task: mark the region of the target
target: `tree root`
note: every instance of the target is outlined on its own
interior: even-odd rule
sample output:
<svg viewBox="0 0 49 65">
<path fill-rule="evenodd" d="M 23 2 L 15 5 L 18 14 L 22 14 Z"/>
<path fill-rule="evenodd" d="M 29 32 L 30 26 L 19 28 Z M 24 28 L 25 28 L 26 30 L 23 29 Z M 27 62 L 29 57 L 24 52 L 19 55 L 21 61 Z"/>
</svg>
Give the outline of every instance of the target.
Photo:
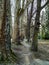
<svg viewBox="0 0 49 65">
<path fill-rule="evenodd" d="M 20 58 L 19 59 L 18 55 L 16 55 L 13 51 L 12 53 L 12 49 L 11 52 L 10 52 L 5 60 L 4 60 L 2 55 L 1 57 L 0 63 L 4 62 L 2 63 L 11 62 L 18 62 Z"/>
</svg>

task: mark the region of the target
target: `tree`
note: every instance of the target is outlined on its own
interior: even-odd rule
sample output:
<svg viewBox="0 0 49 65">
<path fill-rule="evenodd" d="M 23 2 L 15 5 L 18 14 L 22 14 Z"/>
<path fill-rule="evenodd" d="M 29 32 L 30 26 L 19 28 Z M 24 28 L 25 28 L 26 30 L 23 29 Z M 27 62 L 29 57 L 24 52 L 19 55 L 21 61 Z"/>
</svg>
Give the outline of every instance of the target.
<svg viewBox="0 0 49 65">
<path fill-rule="evenodd" d="M 40 13 L 43 8 L 49 3 L 49 0 L 42 6 L 41 5 L 41 0 L 38 1 L 38 0 L 37 1 L 37 10 L 33 13 L 34 15 L 36 11 L 35 23 L 33 33 L 32 43 L 31 50 L 36 51 L 38 51 L 38 35 L 40 24 Z"/>
<path fill-rule="evenodd" d="M 37 51 L 38 49 L 38 41 L 37 43 L 38 39 L 38 35 L 40 23 L 40 12 L 41 4 L 41 0 L 37 0 L 37 11 L 35 19 L 35 23 L 33 32 L 32 45 L 31 50 Z"/>
<path fill-rule="evenodd" d="M 5 26 L 6 20 L 5 22 L 6 14 L 6 1 L 7 0 L 3 1 L 5 3 L 2 3 L 2 0 L 1 3 L 2 4 L 4 4 L 3 7 L 4 5 L 3 9 L 4 13 L 3 11 L 3 17 L 1 27 L 1 32 L 0 35 L 1 33 L 0 40 L 1 43 L 0 44 L 1 45 L 1 49 L 2 59 L 6 59 L 7 57 L 6 49 L 5 38 Z"/>
<path fill-rule="evenodd" d="M 34 0 L 33 1 L 31 4 L 31 8 L 29 12 L 28 11 L 28 10 L 30 7 L 27 8 L 27 37 L 29 43 L 30 37 L 30 27 L 32 16 L 33 10 L 33 6 Z"/>
<path fill-rule="evenodd" d="M 19 18 L 20 14 L 21 7 L 20 4 L 20 0 L 18 1 L 16 0 L 16 7 L 15 11 L 16 15 L 15 14 L 15 19 L 14 26 L 15 24 L 14 28 L 15 36 L 15 41 L 18 46 L 20 43 L 20 35 L 19 26 L 20 20 L 19 22 L 20 16 Z"/>
<path fill-rule="evenodd" d="M 45 39 L 49 39 L 49 4 L 48 4 L 45 9 L 46 9 L 46 21 L 45 26 L 46 24 L 45 32 L 46 30 L 45 35 Z"/>
<path fill-rule="evenodd" d="M 20 16 L 22 16 L 24 12 L 30 3 L 34 1 L 32 0 L 26 0 L 26 4 L 24 4 L 25 2 L 25 0 L 21 0 L 24 1 L 22 3 L 22 7 L 20 6 L 21 2 L 20 4 L 21 1 L 20 0 L 16 1 L 16 3 L 15 14 L 16 12 L 15 16 L 15 20 L 14 29 L 15 35 L 14 33 L 14 37 L 15 43 L 17 41 L 17 43 L 21 43 L 17 40 L 20 40 L 19 37 L 19 29 L 18 31 L 19 27 L 19 23 L 18 21 L 20 18 Z M 17 16 L 17 14 L 18 14 L 18 15 Z M 30 16 L 31 16 L 31 15 L 30 14 Z M 16 23 L 16 21 L 17 21 L 17 22 Z M 18 24 L 18 25 L 17 26 L 17 24 Z M 28 34 L 29 34 L 29 33 L 28 32 Z"/>
<path fill-rule="evenodd" d="M 16 55 L 12 52 L 12 50 L 11 51 L 10 22 L 12 21 L 10 19 L 11 19 L 11 8 L 10 8 L 11 6 L 10 6 L 10 0 L 4 0 L 4 3 L 3 3 L 4 5 L 3 5 L 3 11 L 2 12 L 3 12 L 3 17 L 2 17 L 2 21 L 1 22 L 2 24 L 1 24 L 1 31 L 0 31 L 0 35 L 2 35 L 0 36 L 0 41 L 1 43 L 0 44 L 1 47 L 0 49 L 1 49 L 1 55 L 3 56 L 1 57 L 2 60 L 6 60 L 9 59 L 11 57 L 11 60 L 13 58 L 14 61 L 14 57 L 16 57 Z M 14 57 L 13 56 L 14 56 Z"/>
</svg>

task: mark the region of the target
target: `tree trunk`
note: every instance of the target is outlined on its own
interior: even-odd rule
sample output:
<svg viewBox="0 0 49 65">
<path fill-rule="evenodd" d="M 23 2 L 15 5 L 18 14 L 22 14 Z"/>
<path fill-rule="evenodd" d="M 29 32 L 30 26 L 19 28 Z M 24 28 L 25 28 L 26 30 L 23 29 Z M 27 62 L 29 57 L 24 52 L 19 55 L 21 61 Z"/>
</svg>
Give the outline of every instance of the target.
<svg viewBox="0 0 49 65">
<path fill-rule="evenodd" d="M 20 16 L 19 18 L 20 14 L 20 10 L 21 8 L 20 4 L 20 0 L 18 1 L 16 0 L 16 6 L 15 13 L 16 13 L 15 17 L 14 28 L 14 33 L 15 31 L 14 35 L 15 37 L 14 38 L 14 42 L 18 45 L 22 44 L 20 42 L 20 34 L 19 25 L 20 21 L 19 23 Z"/>
<path fill-rule="evenodd" d="M 29 12 L 28 13 L 28 8 L 27 11 L 27 37 L 29 43 L 30 37 L 30 26 L 32 17 L 33 7 L 34 0 L 31 4 L 31 8 Z"/>
<path fill-rule="evenodd" d="M 10 0 L 7 0 L 6 3 L 6 18 L 5 22 L 6 20 L 5 29 L 5 39 L 6 47 L 7 55 L 11 50 L 11 39 L 10 32 L 10 28 L 11 16 L 11 11 Z"/>
<path fill-rule="evenodd" d="M 4 10 L 3 15 L 3 17 L 1 26 L 1 30 L 0 33 L 1 31 L 0 35 L 1 33 L 0 40 L 1 50 L 2 58 L 5 59 L 7 58 L 6 48 L 5 39 L 5 26 L 6 20 L 5 22 L 6 14 L 6 0 L 4 0 L 4 7 L 3 12 Z"/>
<path fill-rule="evenodd" d="M 31 50 L 36 51 L 38 50 L 38 35 L 40 24 L 40 12 L 41 4 L 41 0 L 37 0 L 37 11 L 35 19 L 34 31 L 33 32 L 32 45 Z"/>
<path fill-rule="evenodd" d="M 4 4 L 3 17 L 1 26 L 0 35 L 0 40 L 1 44 L 0 44 L 1 46 L 1 50 L 2 58 L 5 59 L 7 58 L 9 53 L 11 50 L 11 43 L 10 30 L 10 21 L 11 15 L 10 4 L 10 0 L 5 0 L 4 3 Z"/>
<path fill-rule="evenodd" d="M 16 32 L 17 30 L 16 37 L 16 44 L 19 45 L 20 45 L 20 35 L 19 24 L 19 15 L 17 18 L 17 27 Z"/>
</svg>

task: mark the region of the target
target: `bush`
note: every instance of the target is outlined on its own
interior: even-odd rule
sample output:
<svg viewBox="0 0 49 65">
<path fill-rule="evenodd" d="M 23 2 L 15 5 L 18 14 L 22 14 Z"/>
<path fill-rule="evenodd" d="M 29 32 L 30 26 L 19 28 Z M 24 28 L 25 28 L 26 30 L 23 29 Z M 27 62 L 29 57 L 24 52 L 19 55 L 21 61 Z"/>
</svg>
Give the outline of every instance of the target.
<svg viewBox="0 0 49 65">
<path fill-rule="evenodd" d="M 49 39 L 49 33 L 47 32 L 46 32 L 44 40 L 45 39 Z"/>
</svg>

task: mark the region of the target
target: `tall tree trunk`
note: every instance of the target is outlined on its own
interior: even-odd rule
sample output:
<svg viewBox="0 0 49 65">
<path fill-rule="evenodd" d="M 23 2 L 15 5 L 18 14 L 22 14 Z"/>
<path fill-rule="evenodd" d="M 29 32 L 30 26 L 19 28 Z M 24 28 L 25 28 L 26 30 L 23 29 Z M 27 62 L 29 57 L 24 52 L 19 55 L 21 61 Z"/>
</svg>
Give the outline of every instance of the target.
<svg viewBox="0 0 49 65">
<path fill-rule="evenodd" d="M 4 10 L 3 15 L 3 17 L 1 26 L 1 30 L 0 33 L 1 31 L 0 35 L 1 33 L 0 40 L 1 50 L 2 58 L 5 59 L 7 58 L 6 48 L 5 39 L 5 26 L 6 20 L 5 22 L 6 14 L 6 0 L 4 0 L 4 6 L 3 4 L 4 7 L 3 12 Z"/>
<path fill-rule="evenodd" d="M 11 43 L 10 30 L 10 23 L 11 19 L 10 21 L 11 17 L 11 13 L 10 4 L 10 0 L 5 0 L 3 4 L 4 4 L 3 7 L 4 5 L 3 15 L 2 19 L 3 17 L 1 24 L 0 36 L 0 40 L 1 44 L 0 43 L 1 49 L 2 58 L 5 59 L 8 57 L 9 52 L 11 52 Z"/>
<path fill-rule="evenodd" d="M 34 31 L 33 32 L 32 45 L 31 50 L 36 51 L 38 50 L 38 35 L 40 23 L 40 12 L 41 4 L 41 0 L 37 0 L 37 11 L 35 19 Z"/>
<path fill-rule="evenodd" d="M 11 11 L 10 0 L 7 0 L 6 3 L 6 18 L 5 22 L 6 20 L 5 29 L 5 40 L 7 53 L 9 53 L 11 50 L 11 39 L 10 32 L 10 28 L 11 16 Z"/>
<path fill-rule="evenodd" d="M 19 25 L 20 22 L 19 21 L 20 16 L 19 18 L 20 14 L 20 10 L 21 8 L 20 4 L 20 0 L 18 1 L 16 0 L 16 7 L 15 11 L 16 15 L 15 16 L 14 29 L 15 35 L 14 33 L 15 38 L 14 36 L 15 43 L 18 45 L 21 44 L 20 41 L 20 36 Z"/>
<path fill-rule="evenodd" d="M 29 43 L 30 37 L 30 26 L 32 17 L 33 7 L 34 0 L 31 4 L 31 8 L 29 12 L 28 11 L 28 7 L 27 10 L 27 37 Z"/>
</svg>

